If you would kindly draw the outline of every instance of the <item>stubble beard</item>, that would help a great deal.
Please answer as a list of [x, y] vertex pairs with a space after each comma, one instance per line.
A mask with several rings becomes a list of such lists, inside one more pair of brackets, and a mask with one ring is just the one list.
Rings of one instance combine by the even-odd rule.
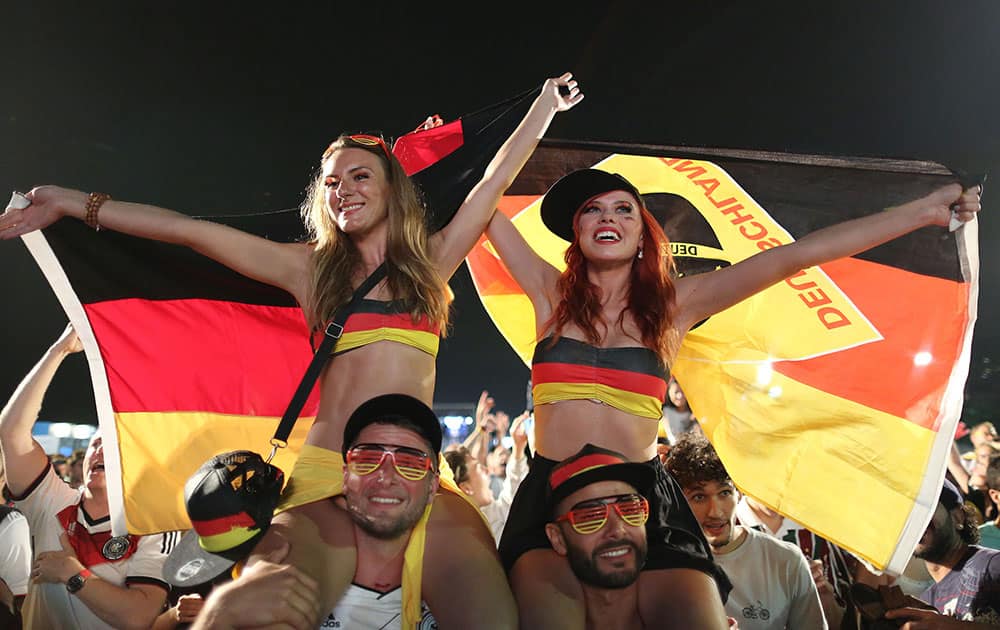
[[[572, 569], [580, 581], [595, 587], [610, 589], [619, 589], [628, 587], [636, 581], [641, 570], [645, 563], [647, 552], [647, 547], [644, 543], [641, 547], [630, 541], [623, 541], [603, 546], [588, 555], [572, 547], [568, 548], [567, 556]], [[603, 550], [613, 546], [619, 547], [625, 545], [631, 547], [636, 561], [635, 568], [628, 570], [624, 569], [607, 572], [602, 572], [598, 567], [597, 555]]]
[[407, 509], [396, 517], [391, 519], [381, 518], [372, 518], [357, 506], [350, 496], [345, 496], [348, 512], [352, 520], [362, 531], [379, 540], [394, 540], [410, 532], [423, 515], [430, 496], [428, 490], [421, 501], [413, 501]]

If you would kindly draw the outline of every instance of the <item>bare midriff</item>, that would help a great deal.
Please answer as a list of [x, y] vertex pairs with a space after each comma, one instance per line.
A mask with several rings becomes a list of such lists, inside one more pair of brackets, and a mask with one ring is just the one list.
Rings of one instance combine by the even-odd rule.
[[539, 455], [549, 459], [559, 461], [576, 453], [584, 444], [589, 443], [621, 453], [633, 461], [646, 461], [656, 456], [657, 421], [627, 413], [604, 403], [588, 400], [567, 400], [535, 406], [534, 410], [535, 424], [535, 448]]
[[305, 443], [340, 452], [342, 446], [344, 426], [353, 411], [362, 403], [378, 395], [390, 393], [408, 394], [432, 406], [436, 373], [435, 357], [411, 346], [392, 341], [378, 341], [333, 357], [320, 377], [320, 401], [316, 417]]

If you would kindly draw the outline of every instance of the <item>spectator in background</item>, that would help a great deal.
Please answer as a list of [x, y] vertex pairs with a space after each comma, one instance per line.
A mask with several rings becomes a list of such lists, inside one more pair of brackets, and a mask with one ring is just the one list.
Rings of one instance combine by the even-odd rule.
[[[0, 628], [21, 628], [20, 610], [29, 585], [29, 576], [31, 565], [31, 543], [28, 522], [19, 511], [5, 503], [0, 505]], [[0, 487], [5, 487], [4, 470], [0, 456]]]
[[475, 426], [462, 444], [474, 458], [485, 466], [487, 465], [487, 457], [494, 445], [493, 438], [496, 428], [496, 420], [492, 410], [495, 405], [495, 401], [489, 394], [487, 390], [482, 390], [474, 414]]
[[[511, 449], [505, 446], [501, 443], [494, 447], [487, 457], [487, 471], [489, 475], [491, 490], [496, 498], [501, 493], [506, 479], [507, 473], [508, 463], [511, 456]], [[504, 418], [508, 417], [504, 414]]]
[[967, 472], [972, 473], [974, 467], [978, 459], [977, 454], [977, 450], [980, 445], [987, 443], [1000, 441], [1000, 437], [994, 424], [989, 421], [983, 421], [973, 426], [969, 432], [969, 441], [971, 445], [970, 449], [961, 455], [963, 465]]
[[694, 429], [701, 432], [700, 426], [695, 418], [684, 393], [675, 377], [670, 376], [667, 392], [667, 400], [663, 407], [663, 418], [666, 422], [669, 430], [669, 436], [674, 442], [683, 434]]
[[76, 449], [67, 461], [68, 465], [68, 475], [66, 479], [70, 486], [75, 489], [83, 485], [83, 463], [86, 452], [86, 449]]
[[977, 622], [976, 627], [997, 627], [1000, 623], [1000, 552], [978, 546], [978, 531], [971, 519], [970, 509], [957, 487], [945, 479], [933, 516], [914, 552], [915, 557], [923, 559], [935, 583], [923, 593], [920, 599], [933, 605], [938, 612], [905, 608], [889, 611], [886, 618], [912, 622], [910, 627], [925, 628], [953, 627], [942, 622], [941, 615], [964, 621]]
[[[985, 491], [993, 504], [1000, 505], [1000, 455], [991, 456], [986, 469], [985, 480]], [[1000, 550], [1000, 514], [997, 514], [993, 519], [979, 526], [980, 546]]]
[[800, 548], [808, 561], [821, 601], [825, 617], [830, 628], [840, 628], [843, 620], [849, 591], [854, 580], [852, 557], [844, 550], [792, 520], [771, 509], [749, 495], [743, 494], [737, 504], [736, 519], [742, 526], [756, 529], [772, 535], [781, 540], [795, 544]]
[[988, 491], [987, 470], [991, 459], [1000, 455], [1000, 442], [986, 441], [979, 444], [975, 450], [975, 462], [967, 482], [967, 487], [963, 489], [961, 484], [956, 484], [965, 495], [966, 500], [972, 502], [980, 512], [977, 525], [994, 520], [998, 517], [997, 506]]
[[50, 458], [53, 469], [57, 477], [65, 481], [68, 480], [69, 474], [69, 468], [67, 459], [60, 455], [52, 455]]
[[166, 535], [112, 537], [101, 434], [95, 433], [83, 459], [84, 484], [76, 491], [57, 478], [41, 445], [32, 438], [31, 429], [40, 412], [45, 392], [66, 356], [84, 349], [70, 325], [20, 384], [0, 414], [0, 444], [9, 487], [17, 508], [27, 517], [35, 547], [28, 601], [24, 607], [25, 628], [80, 628], [84, 629], [149, 627], [162, 609], [169, 588], [162, 578], [162, 567], [169, 551]]
[[657, 455], [661, 464], [665, 465], [672, 445], [677, 441], [671, 434], [667, 422], [666, 416], [663, 416], [658, 423], [659, 425], [656, 444]]
[[666, 466], [677, 480], [715, 555], [715, 560], [726, 572], [734, 586], [725, 604], [726, 614], [735, 618], [741, 630], [826, 629], [827, 625], [817, 589], [805, 556], [795, 544], [779, 540], [763, 532], [742, 526], [736, 522], [735, 513], [739, 493], [713, 447], [703, 435], [690, 431], [681, 435], [671, 449]]
[[503, 486], [507, 460], [510, 454], [509, 449], [503, 445], [503, 439], [507, 436], [510, 423], [509, 416], [501, 410], [494, 411], [495, 401], [486, 390], [482, 390], [475, 412], [475, 428], [462, 444], [474, 458], [483, 465], [489, 476], [489, 485], [494, 498], [498, 498]]
[[515, 419], [511, 428], [511, 436], [513, 440], [513, 450], [506, 467], [506, 475], [499, 495], [495, 498], [490, 486], [490, 477], [485, 466], [469, 453], [467, 447], [461, 446], [444, 453], [459, 488], [474, 500], [486, 516], [495, 539], [499, 541], [514, 496], [521, 481], [527, 473], [528, 467], [526, 452], [527, 436], [524, 423], [529, 415], [527, 411]]

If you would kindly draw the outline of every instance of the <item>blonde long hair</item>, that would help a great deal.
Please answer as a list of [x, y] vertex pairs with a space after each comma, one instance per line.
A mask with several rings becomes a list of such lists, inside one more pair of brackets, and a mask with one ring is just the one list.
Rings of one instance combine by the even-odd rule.
[[352, 280], [362, 260], [352, 240], [339, 230], [328, 207], [322, 164], [337, 150], [345, 148], [358, 148], [376, 155], [385, 168], [389, 186], [388, 205], [388, 231], [386, 253], [386, 283], [395, 299], [403, 301], [415, 322], [425, 317], [445, 335], [449, 316], [449, 294], [446, 281], [440, 276], [428, 252], [427, 213], [419, 190], [398, 161], [381, 145], [361, 144], [345, 134], [338, 137], [326, 152], [320, 168], [308, 187], [306, 197], [301, 207], [301, 214], [314, 248], [312, 256], [309, 301], [305, 307], [311, 329], [321, 329], [341, 306], [349, 301], [353, 292]]

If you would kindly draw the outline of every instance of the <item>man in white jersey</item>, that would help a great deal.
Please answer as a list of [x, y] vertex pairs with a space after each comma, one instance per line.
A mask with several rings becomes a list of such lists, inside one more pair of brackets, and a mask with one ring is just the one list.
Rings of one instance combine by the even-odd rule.
[[736, 619], [741, 630], [775, 630], [805, 628], [826, 629], [828, 625], [823, 612], [819, 595], [805, 557], [797, 546], [756, 530], [737, 524], [735, 514], [739, 494], [711, 443], [701, 434], [691, 432], [681, 435], [671, 450], [665, 466], [676, 478], [715, 555], [715, 560], [726, 572], [734, 586], [725, 605], [727, 613]]
[[75, 490], [55, 474], [42, 447], [31, 436], [31, 428], [39, 414], [44, 395], [64, 357], [83, 349], [74, 331], [69, 326], [20, 384], [0, 415], [0, 450], [3, 454], [7, 485], [16, 506], [28, 520], [34, 551], [29, 592], [23, 608], [24, 627], [35, 629], [67, 629], [149, 628], [163, 606], [169, 588], [160, 574], [175, 533], [147, 536], [111, 537], [102, 437], [96, 433], [90, 443], [83, 463], [84, 484]]
[[[317, 593], [315, 582], [293, 567], [258, 560], [235, 580], [214, 588], [193, 628], [254, 626], [280, 622], [295, 627], [337, 628], [341, 630], [400, 629], [403, 604], [402, 579], [404, 554], [415, 524], [424, 517], [438, 489], [438, 464], [442, 440], [441, 423], [432, 410], [416, 398], [402, 394], [386, 394], [363, 403], [351, 416], [344, 429], [344, 490], [342, 499], [314, 503], [314, 521], [322, 524], [320, 535], [329, 548], [345, 547], [338, 537], [347, 534], [356, 546], [356, 567], [352, 582], [339, 593]], [[280, 539], [281, 528], [277, 525], [270, 527], [280, 535], [263, 539], [255, 551], [279, 563], [283, 554]], [[436, 628], [436, 622], [423, 601], [417, 628]], [[181, 566], [195, 556], [171, 559], [171, 565]], [[321, 603], [333, 599], [332, 609]], [[329, 549], [316, 549], [317, 554], [328, 553]], [[261, 548], [278, 540], [273, 548]]]

